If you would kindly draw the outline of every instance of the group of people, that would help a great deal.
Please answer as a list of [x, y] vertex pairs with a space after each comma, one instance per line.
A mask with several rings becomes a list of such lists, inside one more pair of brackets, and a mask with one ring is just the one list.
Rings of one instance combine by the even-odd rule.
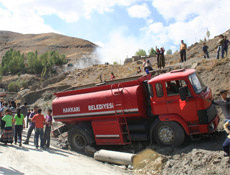
[[217, 54], [217, 58], [218, 60], [221, 53], [221, 58], [224, 58], [226, 54], [226, 58], [228, 54], [228, 50], [229, 40], [228, 41], [227, 36], [221, 35], [219, 37], [218, 43]]
[[[34, 129], [35, 131], [34, 144], [37, 149], [38, 149], [39, 145], [39, 137], [40, 139], [40, 148], [41, 148], [45, 149], [50, 147], [50, 137], [52, 122], [52, 110], [48, 109], [46, 117], [40, 113], [43, 111], [36, 106], [34, 106], [33, 110], [31, 110], [27, 109], [26, 103], [23, 105], [21, 107], [19, 102], [17, 105], [12, 100], [8, 106], [8, 103], [2, 103], [1, 110], [0, 109], [1, 115], [1, 142], [3, 142], [6, 146], [8, 143], [13, 144], [11, 143], [17, 144], [17, 142], [21, 148], [22, 145], [22, 132], [25, 127], [27, 122], [24, 121], [26, 121], [30, 122], [30, 126], [28, 130], [27, 135], [25, 142], [23, 142], [23, 144], [29, 144], [29, 139]], [[45, 134], [43, 131], [44, 125], [45, 127]]]
[[[217, 43], [217, 51], [216, 58], [219, 59], [219, 57], [223, 58], [228, 56], [228, 47], [230, 43], [228, 39], [227, 40], [227, 36], [221, 35], [220, 34], [219, 39]], [[181, 40], [180, 51], [181, 62], [186, 62], [186, 55], [187, 45], [183, 42], [185, 41]], [[204, 42], [202, 48], [204, 58], [209, 58], [208, 45], [207, 47], [206, 42]]]
[[[157, 67], [160, 69], [165, 67], [165, 59], [164, 52], [165, 52], [164, 48], [160, 48], [160, 49], [156, 47], [156, 51], [155, 54], [156, 52], [157, 63]], [[152, 62], [151, 64], [150, 60], [145, 60], [143, 63], [143, 67], [145, 72], [147, 73], [145, 74], [149, 74], [151, 70], [152, 71], [153, 70], [152, 66]], [[141, 71], [140, 67], [138, 67], [137, 73], [140, 73]]]
[[164, 48], [160, 48], [160, 49], [156, 47], [157, 62], [157, 65], [159, 69], [166, 67], [165, 66], [165, 61], [164, 52], [165, 52]]

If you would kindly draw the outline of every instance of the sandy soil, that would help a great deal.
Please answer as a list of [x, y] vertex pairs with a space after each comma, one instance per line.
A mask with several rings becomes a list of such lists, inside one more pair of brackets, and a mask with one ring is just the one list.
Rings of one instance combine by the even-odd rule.
[[[94, 174], [101, 175], [105, 175], [109, 174], [111, 175], [128, 174], [119, 168], [110, 166], [110, 165], [95, 161], [93, 158], [90, 158], [80, 154], [66, 150], [63, 150], [53, 147], [49, 149], [45, 150], [40, 149], [36, 150], [32, 142], [30, 142], [30, 145], [25, 145], [21, 148], [17, 145], [12, 145], [4, 146], [1, 142], [0, 147], [0, 174], [15, 175], [23, 175], [21, 174], [30, 175], [52, 175], [56, 174], [75, 175], [96, 175]], [[29, 140], [31, 141], [34, 139], [32, 138]]]

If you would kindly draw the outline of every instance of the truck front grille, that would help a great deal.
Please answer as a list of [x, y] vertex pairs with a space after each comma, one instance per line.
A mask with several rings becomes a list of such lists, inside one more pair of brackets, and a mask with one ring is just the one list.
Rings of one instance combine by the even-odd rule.
[[215, 105], [212, 104], [208, 109], [202, 110], [198, 110], [199, 123], [202, 124], [207, 124], [211, 122], [215, 117], [217, 115], [217, 111]]

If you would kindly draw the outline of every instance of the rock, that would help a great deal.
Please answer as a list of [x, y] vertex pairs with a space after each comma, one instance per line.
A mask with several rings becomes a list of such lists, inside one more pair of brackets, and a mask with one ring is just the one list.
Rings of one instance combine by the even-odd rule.
[[217, 159], [213, 161], [213, 164], [217, 164], [221, 162], [219, 161], [221, 160]]
[[93, 157], [95, 152], [97, 151], [95, 148], [88, 145], [85, 147], [85, 151], [86, 155], [87, 155], [91, 157]]
[[132, 165], [128, 165], [128, 168], [129, 170], [133, 170], [133, 166]]

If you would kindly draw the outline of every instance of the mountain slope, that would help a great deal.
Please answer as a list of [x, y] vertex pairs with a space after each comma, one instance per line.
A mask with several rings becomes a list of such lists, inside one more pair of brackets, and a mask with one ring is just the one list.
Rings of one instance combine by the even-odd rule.
[[89, 55], [94, 51], [97, 46], [93, 43], [86, 40], [81, 39], [62, 35], [54, 33], [34, 34], [23, 34], [6, 31], [0, 31], [0, 60], [5, 53], [5, 52], [11, 48], [17, 50], [21, 51], [23, 53], [27, 53], [31, 51], [38, 51], [38, 55], [39, 54], [52, 50], [58, 51], [61, 54], [65, 54], [67, 59], [73, 60], [78, 59], [85, 55]]

